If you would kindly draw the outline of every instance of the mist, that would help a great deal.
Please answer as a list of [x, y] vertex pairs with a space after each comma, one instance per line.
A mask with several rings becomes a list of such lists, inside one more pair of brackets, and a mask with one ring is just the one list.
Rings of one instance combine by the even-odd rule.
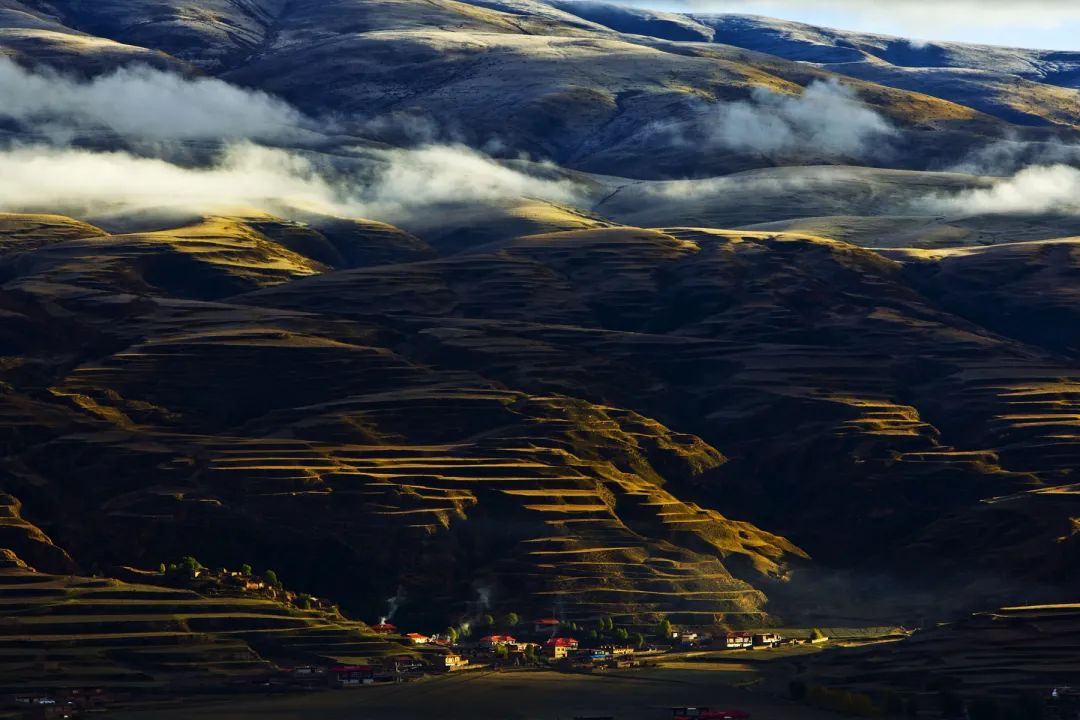
[[658, 130], [673, 134], [674, 142], [700, 144], [710, 148], [757, 154], [772, 158], [796, 156], [831, 160], [862, 158], [880, 154], [897, 131], [887, 119], [859, 100], [854, 90], [831, 79], [814, 81], [799, 95], [788, 95], [757, 87], [748, 101], [724, 102], [699, 108], [696, 117], [691, 120], [661, 125]]
[[925, 198], [918, 203], [921, 209], [936, 213], [951, 215], [1039, 214], [1044, 213], [1080, 214], [1080, 169], [1062, 164], [1029, 167], [1010, 177], [1000, 180], [991, 187], [975, 189], [952, 195], [936, 195]]
[[77, 133], [95, 130], [111, 131], [126, 140], [168, 141], [199, 140], [233, 141], [241, 139], [275, 141], [298, 138], [317, 125], [291, 105], [266, 93], [238, 87], [214, 78], [188, 78], [169, 72], [142, 66], [123, 68], [109, 74], [86, 80], [45, 69], [26, 70], [7, 57], [0, 56], [0, 117], [15, 121], [57, 143], [67, 142]]
[[0, 151], [0, 210], [24, 212], [47, 211], [85, 217], [164, 210], [175, 213], [208, 214], [253, 209], [284, 215], [297, 211], [399, 222], [428, 207], [446, 203], [495, 203], [525, 197], [558, 202], [574, 202], [579, 188], [567, 180], [538, 178], [502, 165], [479, 152], [463, 146], [434, 146], [380, 151], [370, 159], [344, 170], [319, 161], [318, 157], [245, 143], [230, 145], [213, 164], [205, 167], [180, 166], [162, 159], [142, 157], [125, 152], [102, 152], [37, 145]]

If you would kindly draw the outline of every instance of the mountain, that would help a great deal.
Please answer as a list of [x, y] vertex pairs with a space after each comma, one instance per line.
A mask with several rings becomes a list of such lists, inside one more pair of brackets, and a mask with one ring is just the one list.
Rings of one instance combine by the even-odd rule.
[[[1067, 602], [1075, 593], [1080, 346], [1075, 330], [1078, 54], [907, 41], [743, 16], [658, 13], [580, 0], [151, 0], [0, 0], [0, 89], [11, 97], [0, 118], [0, 416], [0, 599], [39, 598], [10, 612], [45, 627], [58, 621], [47, 598], [72, 595], [73, 614], [90, 619], [157, 592], [136, 614], [210, 663], [231, 652], [251, 671], [294, 656], [312, 633], [346, 649], [318, 658], [367, 658], [394, 652], [361, 622], [259, 596], [258, 607], [221, 610], [238, 625], [216, 624], [210, 596], [170, 586], [152, 569], [190, 555], [214, 568], [274, 568], [293, 590], [338, 602], [347, 616], [373, 620], [396, 609], [400, 621], [431, 632], [490, 611], [586, 622], [606, 615], [643, 630], [665, 617], [687, 625], [749, 627], [782, 621], [896, 623], [991, 607]], [[123, 682], [175, 683], [171, 670], [132, 679], [142, 656], [109, 656], [97, 629], [83, 638]], [[28, 634], [24, 622], [0, 624], [0, 646], [19, 647]], [[191, 605], [194, 627], [158, 617], [180, 600]], [[256, 642], [265, 627], [281, 629], [284, 646]], [[205, 620], [216, 635], [202, 648], [194, 631]]]

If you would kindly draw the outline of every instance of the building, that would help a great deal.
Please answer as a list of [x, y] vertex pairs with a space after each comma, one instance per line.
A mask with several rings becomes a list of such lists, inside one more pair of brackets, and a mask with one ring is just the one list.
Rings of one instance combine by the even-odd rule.
[[342, 688], [359, 686], [365, 684], [370, 684], [374, 682], [375, 668], [369, 665], [341, 665], [331, 667], [327, 672], [329, 683], [332, 687]]
[[612, 657], [633, 656], [635, 652], [634, 648], [627, 646], [603, 645], [600, 649], [607, 651]]
[[478, 642], [478, 647], [482, 649], [493, 650], [499, 647], [504, 647], [511, 648], [516, 647], [517, 641], [514, 637], [507, 635], [491, 635], [481, 638]]
[[753, 647], [777, 647], [783, 640], [782, 636], [776, 633], [769, 632], [754, 634], [753, 637]]
[[432, 642], [432, 638], [428, 636], [418, 633], [413, 632], [405, 634], [404, 638], [414, 645], [424, 645]]
[[541, 634], [554, 634], [562, 624], [558, 619], [552, 618], [543, 618], [534, 621], [533, 626], [534, 633]]
[[579, 644], [577, 640], [572, 638], [558, 637], [550, 639], [543, 644], [542, 648], [542, 652], [544, 656], [557, 660], [565, 658], [572, 652], [578, 649]]
[[728, 649], [747, 649], [753, 647], [753, 633], [745, 632], [728, 631], [730, 632], [721, 633], [716, 636], [715, 641], [721, 648]]
[[397, 633], [397, 628], [392, 624], [384, 622], [372, 626], [372, 630], [377, 634], [391, 635]]
[[457, 653], [452, 652], [444, 654], [444, 670], [451, 671], [458, 669], [467, 665], [469, 661]]
[[697, 632], [689, 631], [681, 631], [678, 636], [681, 643], [689, 645], [696, 643], [699, 639], [699, 635]]

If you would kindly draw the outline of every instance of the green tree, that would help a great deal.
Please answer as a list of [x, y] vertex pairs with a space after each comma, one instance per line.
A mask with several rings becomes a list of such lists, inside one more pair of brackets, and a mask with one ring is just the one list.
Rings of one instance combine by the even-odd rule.
[[657, 636], [668, 640], [671, 637], [673, 629], [671, 622], [667, 619], [663, 619], [657, 624], [656, 631]]
[[644, 648], [646, 644], [646, 638], [643, 633], [637, 632], [634, 637], [634, 644], [636, 648], [640, 650]]
[[615, 639], [621, 642], [625, 642], [629, 639], [629, 635], [628, 631], [624, 628], [618, 628], [615, 632]]
[[203, 568], [202, 564], [192, 556], [186, 556], [181, 559], [179, 567], [180, 570], [190, 578], [195, 578]]
[[490, 628], [494, 626], [495, 622], [494, 617], [490, 614], [485, 614], [480, 618], [479, 625], [486, 628]]
[[283, 585], [275, 571], [271, 569], [267, 569], [264, 574], [264, 580], [267, 585], [275, 589], [281, 589]]
[[520, 623], [520, 619], [519, 615], [513, 612], [510, 612], [505, 615], [504, 620], [504, 624], [509, 628], [514, 628]]
[[459, 638], [459, 634], [457, 628], [453, 627], [448, 627], [444, 633], [449, 639], [451, 644], [455, 644]]
[[166, 563], [160, 563], [158, 569], [158, 573], [163, 575], [167, 572], [167, 568], [165, 564]]
[[816, 640], [822, 640], [826, 638], [825, 634], [821, 629], [815, 628], [811, 632], [811, 639]]
[[253, 576], [254, 572], [253, 568], [250, 564], [246, 564], [241, 565], [240, 571], [242, 575], [249, 577]]
[[498, 658], [505, 659], [509, 654], [508, 648], [504, 645], [499, 644], [494, 647], [494, 653]]
[[604, 625], [604, 629], [609, 631], [613, 630], [615, 626], [614, 619], [608, 615], [607, 617], [603, 618]]

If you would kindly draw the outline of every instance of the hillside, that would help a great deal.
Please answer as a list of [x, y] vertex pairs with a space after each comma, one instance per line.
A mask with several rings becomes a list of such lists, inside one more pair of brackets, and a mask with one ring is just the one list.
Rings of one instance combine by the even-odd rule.
[[[652, 628], [663, 618], [694, 627], [759, 627], [778, 623], [925, 624], [986, 608], [1068, 603], [1075, 598], [1080, 340], [1075, 316], [1080, 152], [1076, 54], [908, 41], [745, 16], [661, 13], [579, 0], [106, 0], [0, 0], [0, 157], [0, 616], [0, 662], [24, 683], [56, 666], [75, 677], [92, 665], [112, 684], [156, 688], [256, 674], [295, 655], [335, 662], [398, 650], [364, 625], [388, 613], [426, 633], [492, 613]], [[274, 567], [293, 591], [325, 598], [345, 611], [304, 610], [274, 595], [226, 597], [173, 585], [153, 569], [191, 555], [215, 568]], [[942, 633], [896, 646], [914, 664]]]

